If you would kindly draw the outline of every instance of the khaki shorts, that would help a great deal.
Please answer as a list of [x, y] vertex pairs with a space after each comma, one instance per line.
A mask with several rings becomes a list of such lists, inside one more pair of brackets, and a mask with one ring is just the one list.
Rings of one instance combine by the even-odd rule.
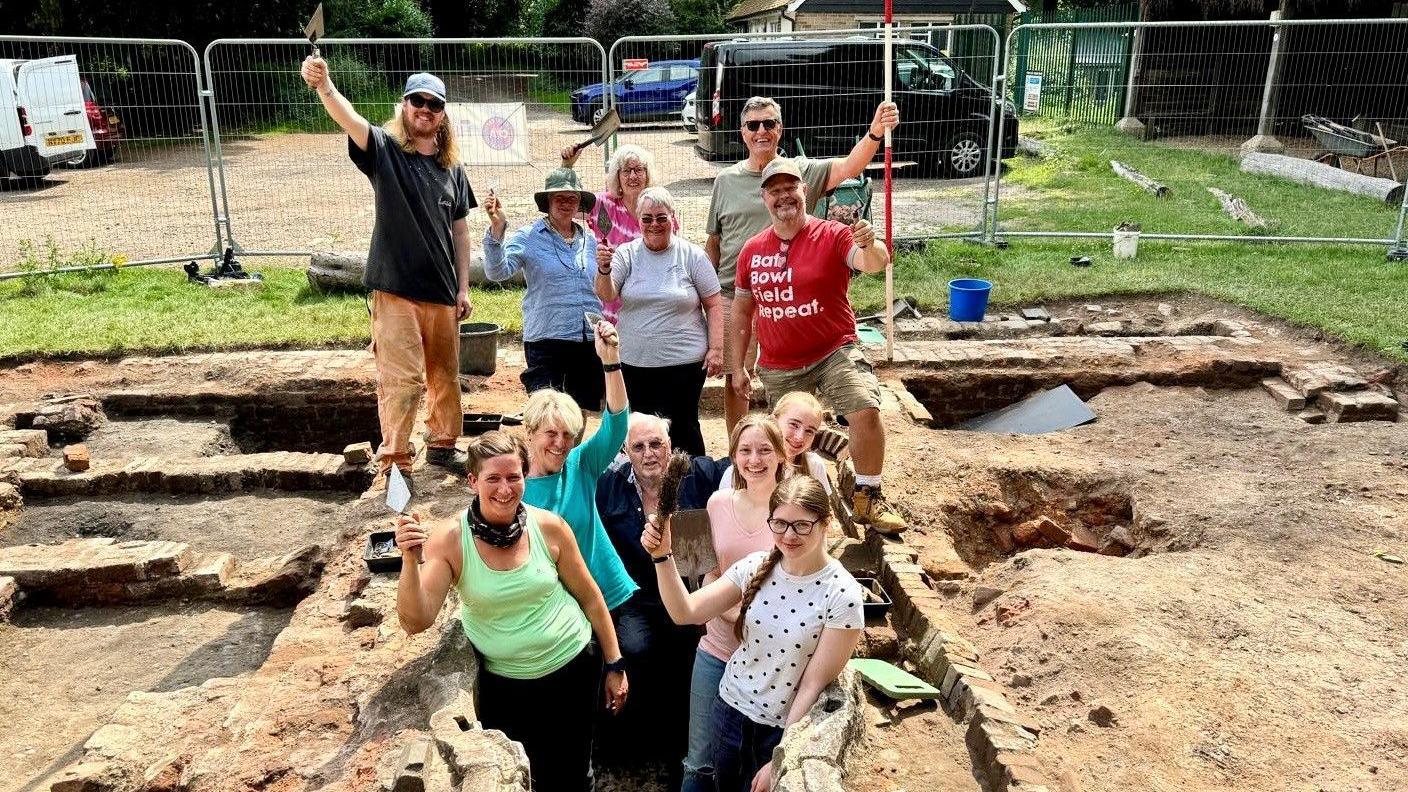
[[783, 370], [760, 368], [758, 374], [766, 390], [770, 406], [789, 391], [804, 391], [812, 393], [839, 415], [845, 416], [866, 408], [878, 408], [880, 404], [879, 384], [871, 365], [857, 345], [847, 343], [817, 363], [800, 368]]
[[[731, 320], [734, 297], [730, 295], [721, 295], [723, 300], [724, 314], [724, 359], [726, 365], [731, 358], [730, 352], [734, 342], [734, 335], [729, 331]], [[758, 357], [758, 341], [755, 324], [743, 361], [744, 368], [751, 372], [755, 369]]]

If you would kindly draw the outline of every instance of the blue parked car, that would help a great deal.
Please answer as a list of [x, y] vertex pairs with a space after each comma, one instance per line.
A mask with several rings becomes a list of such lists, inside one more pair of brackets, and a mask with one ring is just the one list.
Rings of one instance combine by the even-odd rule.
[[[618, 77], [615, 86], [615, 100], [618, 111], [623, 121], [632, 121], [674, 118], [680, 113], [685, 97], [695, 90], [698, 78], [699, 59], [686, 60], [664, 60], [651, 63], [648, 68], [624, 73]], [[601, 82], [579, 88], [571, 94], [572, 118], [579, 123], [592, 124], [604, 110], [604, 87]]]

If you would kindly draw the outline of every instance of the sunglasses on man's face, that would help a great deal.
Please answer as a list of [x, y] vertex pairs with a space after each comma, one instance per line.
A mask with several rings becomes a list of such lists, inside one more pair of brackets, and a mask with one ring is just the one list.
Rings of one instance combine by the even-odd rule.
[[415, 108], [420, 109], [427, 108], [434, 112], [442, 112], [445, 107], [445, 102], [433, 97], [428, 97], [421, 94], [412, 94], [405, 99]]
[[746, 121], [744, 125], [747, 130], [751, 132], [756, 132], [760, 129], [771, 131], [777, 128], [779, 124], [778, 120], [770, 118], [768, 119], [757, 119]]
[[640, 215], [639, 219], [641, 226], [654, 225], [664, 225], [670, 223], [670, 215], [666, 214], [657, 214], [655, 215]]

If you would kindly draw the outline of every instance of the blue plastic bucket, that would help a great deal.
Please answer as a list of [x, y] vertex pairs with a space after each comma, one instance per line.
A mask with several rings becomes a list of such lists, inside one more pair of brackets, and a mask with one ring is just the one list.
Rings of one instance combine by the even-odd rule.
[[951, 320], [963, 322], [979, 322], [984, 317], [992, 285], [989, 281], [978, 279], [954, 279], [949, 282], [949, 315]]

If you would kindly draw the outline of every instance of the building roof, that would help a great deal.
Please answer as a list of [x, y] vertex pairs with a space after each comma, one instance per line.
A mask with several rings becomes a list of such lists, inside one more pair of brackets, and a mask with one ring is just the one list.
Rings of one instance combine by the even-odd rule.
[[741, 0], [728, 15], [725, 21], [731, 21], [750, 17], [765, 13], [781, 11], [788, 6], [791, 0]]
[[[1027, 10], [1025, 3], [1012, 0], [893, 0], [893, 13], [898, 14], [1001, 14], [1018, 13]], [[811, 12], [877, 14], [883, 12], [883, 3], [876, 0], [804, 0], [800, 12]]]

